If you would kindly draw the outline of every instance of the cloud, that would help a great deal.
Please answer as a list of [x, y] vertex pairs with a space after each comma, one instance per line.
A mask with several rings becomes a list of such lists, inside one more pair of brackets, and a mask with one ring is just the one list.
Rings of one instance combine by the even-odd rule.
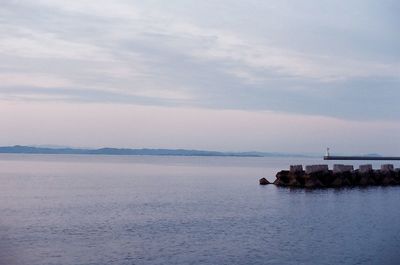
[[[350, 118], [397, 119], [400, 112], [397, 103], [400, 70], [398, 46], [400, 40], [396, 31], [398, 5], [387, 0], [378, 5], [372, 1], [352, 1], [344, 3], [334, 3], [327, 1], [304, 1], [300, 4], [292, 1], [245, 1], [205, 1], [199, 2], [174, 0], [167, 3], [160, 1], [61, 1], [39, 0], [15, 1], [5, 0], [0, 9], [0, 73], [5, 81], [0, 84], [0, 92], [4, 98], [37, 93], [36, 97], [22, 97], [27, 100], [41, 98], [51, 99], [56, 92], [59, 98], [71, 101], [88, 101], [199, 107], [219, 109], [240, 109], [269, 110]], [[375, 101], [380, 97], [385, 101]]]
[[20, 57], [35, 58], [52, 58], [74, 60], [86, 60], [97, 61], [112, 60], [103, 49], [97, 46], [63, 40], [51, 34], [19, 29], [12, 29], [9, 30], [15, 32], [21, 36], [15, 37], [6, 37], [0, 44], [0, 53], [7, 55], [13, 54]]
[[21, 73], [0, 73], [0, 77], [1, 83], [3, 87], [16, 87], [20, 86], [37, 87], [47, 88], [71, 86], [72, 84], [67, 80], [63, 78], [50, 75], [43, 74]]
[[132, 19], [139, 15], [134, 5], [127, 3], [124, 1], [115, 1], [111, 2], [107, 0], [85, 0], [77, 1], [55, 0], [28, 0], [23, 2], [28, 5], [37, 5], [45, 7], [52, 9], [56, 9], [65, 12], [69, 12], [73, 14], [78, 14], [103, 17], [115, 19], [120, 17]]

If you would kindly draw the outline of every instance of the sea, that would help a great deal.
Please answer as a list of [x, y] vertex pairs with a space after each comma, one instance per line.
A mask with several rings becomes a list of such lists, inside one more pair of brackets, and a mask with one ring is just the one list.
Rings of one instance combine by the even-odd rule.
[[[237, 264], [380, 264], [400, 264], [400, 187], [382, 187], [325, 189], [309, 190], [277, 187], [273, 185], [260, 186], [257, 181], [263, 176], [273, 182], [276, 173], [292, 164], [325, 164], [321, 158], [221, 157], [49, 155], [0, 154], [0, 265], [63, 265], [204, 264], [210, 265]], [[373, 164], [377, 169], [383, 161]], [[356, 166], [360, 162], [346, 161]]]

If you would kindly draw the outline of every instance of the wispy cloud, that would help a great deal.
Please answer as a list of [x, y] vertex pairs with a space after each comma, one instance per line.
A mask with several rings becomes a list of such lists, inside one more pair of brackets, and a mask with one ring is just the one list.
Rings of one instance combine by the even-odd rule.
[[[38, 0], [15, 1], [7, 0], [0, 6], [0, 93], [3, 98], [14, 98], [18, 95], [37, 95], [20, 97], [27, 100], [41, 98], [51, 99], [57, 93], [57, 98], [72, 101], [120, 102], [138, 104], [194, 106], [206, 108], [228, 108], [268, 110], [335, 116], [357, 119], [365, 116], [383, 119], [398, 118], [399, 109], [397, 105], [400, 70], [398, 45], [400, 41], [395, 25], [399, 22], [395, 15], [400, 6], [390, 1], [383, 1], [378, 5], [373, 1], [351, 1], [347, 3], [333, 3], [326, 1], [305, 1], [300, 4], [287, 1], [249, 1], [245, 3], [241, 1], [171, 1], [167, 3], [162, 1], [145, 2], [139, 1], [62, 1]], [[385, 101], [375, 100], [384, 97]]]

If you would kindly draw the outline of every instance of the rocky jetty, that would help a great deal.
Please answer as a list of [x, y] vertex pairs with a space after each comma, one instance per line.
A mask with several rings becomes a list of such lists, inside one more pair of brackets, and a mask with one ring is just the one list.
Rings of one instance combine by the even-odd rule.
[[[355, 171], [352, 165], [348, 165], [336, 164], [331, 171], [327, 165], [316, 165], [306, 166], [304, 170], [302, 165], [292, 165], [289, 170], [283, 170], [277, 173], [276, 178], [273, 184], [280, 186], [307, 188], [344, 187], [376, 185], [377, 186], [400, 185], [400, 169], [394, 169], [393, 164], [386, 164], [382, 165], [380, 170], [374, 170], [371, 165], [362, 165], [357, 169]], [[264, 185], [268, 184], [264, 180], [260, 179], [260, 184]]]

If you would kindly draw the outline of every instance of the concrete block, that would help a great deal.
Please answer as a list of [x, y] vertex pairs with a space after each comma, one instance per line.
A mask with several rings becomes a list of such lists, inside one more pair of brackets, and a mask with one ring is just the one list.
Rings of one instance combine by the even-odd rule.
[[290, 170], [288, 170], [292, 173], [301, 172], [303, 171], [303, 166], [301, 165], [290, 165]]
[[306, 174], [308, 174], [316, 172], [328, 172], [329, 170], [328, 165], [310, 165], [306, 166]]
[[339, 173], [348, 172], [352, 172], [354, 169], [353, 165], [334, 164], [333, 169], [333, 173]]
[[381, 166], [381, 171], [385, 172], [394, 171], [394, 167], [393, 164], [384, 164], [382, 165]]
[[360, 165], [359, 168], [359, 172], [362, 173], [367, 173], [373, 170], [372, 167], [372, 165], [370, 164], [366, 164], [364, 165]]

